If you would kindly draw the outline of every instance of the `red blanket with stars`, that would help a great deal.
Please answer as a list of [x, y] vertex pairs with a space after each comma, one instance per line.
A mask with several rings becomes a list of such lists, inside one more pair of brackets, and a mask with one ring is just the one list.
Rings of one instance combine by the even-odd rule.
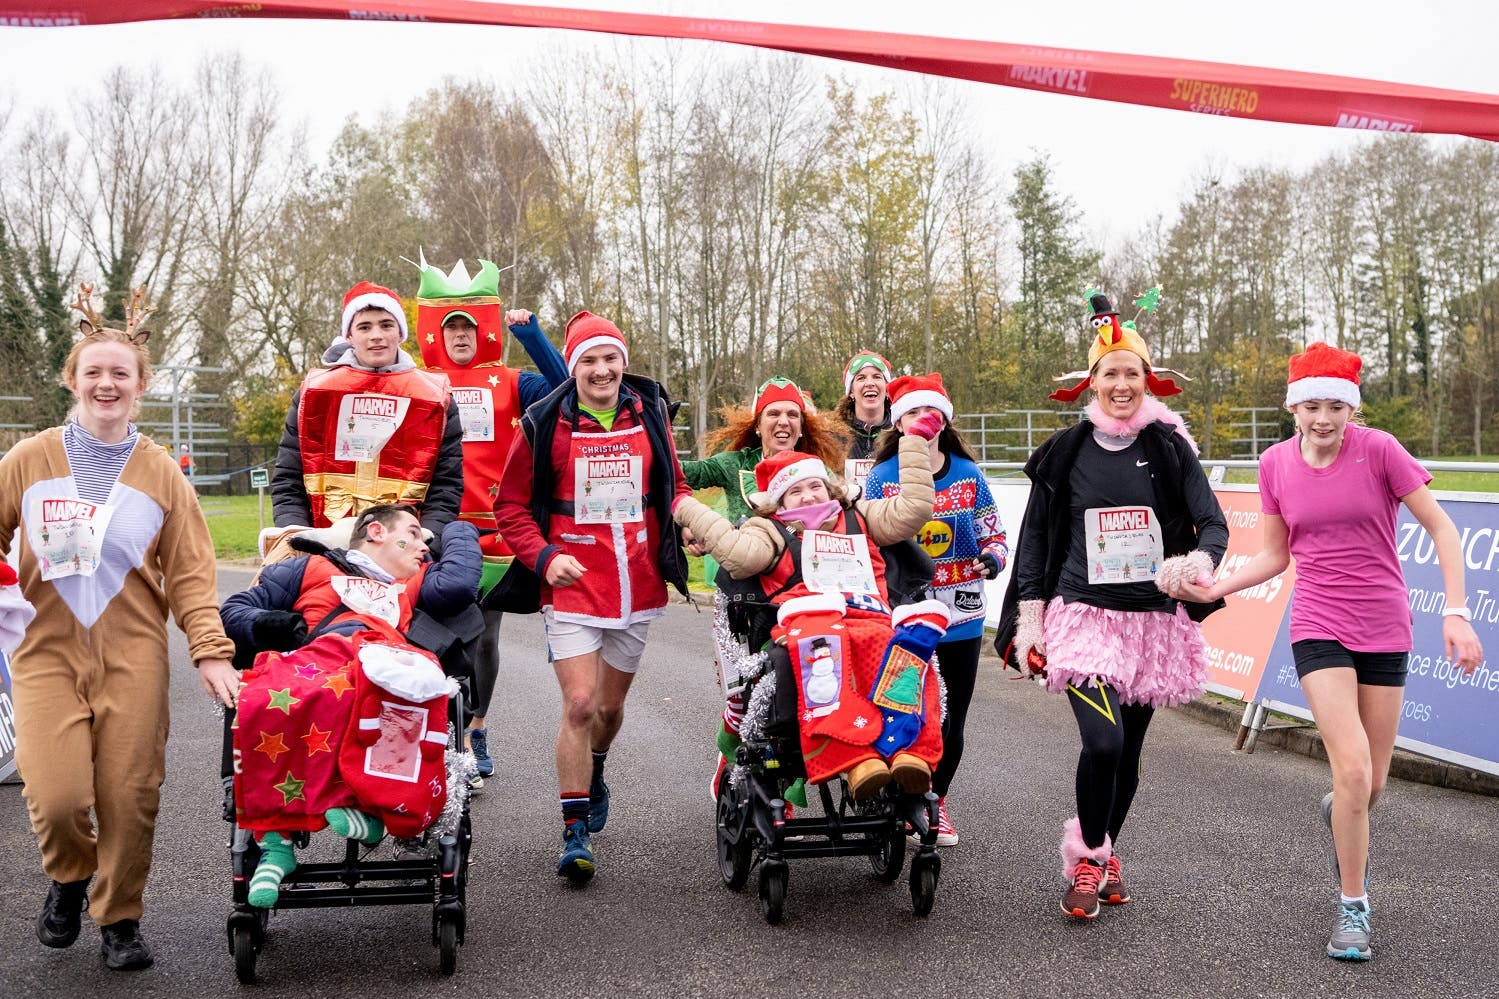
[[339, 748], [352, 716], [355, 700], [356, 643], [340, 634], [321, 635], [302, 649], [287, 653], [263, 652], [242, 678], [237, 715], [233, 726], [237, 825], [251, 831], [317, 831], [327, 824], [322, 814], [330, 808], [355, 805], [354, 795], [339, 775]]

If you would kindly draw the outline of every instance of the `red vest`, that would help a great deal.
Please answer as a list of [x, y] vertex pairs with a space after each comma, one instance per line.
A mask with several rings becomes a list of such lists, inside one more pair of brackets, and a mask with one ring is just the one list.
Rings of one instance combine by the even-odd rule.
[[[302, 578], [301, 590], [292, 608], [304, 617], [309, 629], [316, 629], [341, 602], [353, 612], [362, 613], [385, 620], [403, 634], [408, 630], [427, 565], [410, 578], [387, 584], [374, 579], [346, 574], [329, 559], [315, 556], [309, 559]], [[391, 621], [379, 611], [387, 606], [397, 614], [397, 621]]]
[[[788, 544], [774, 566], [761, 575], [761, 585], [766, 594], [775, 593], [790, 579], [796, 567], [792, 549]], [[880, 549], [871, 539], [869, 546], [871, 567], [882, 599], [888, 608], [889, 600], [885, 577], [885, 566]], [[778, 605], [792, 598], [809, 595], [811, 592], [804, 583], [799, 583], [777, 596], [774, 602]], [[834, 533], [851, 534], [847, 527], [848, 509], [841, 510], [836, 521], [828, 530]], [[796, 544], [801, 544], [798, 534]]]
[[584, 509], [593, 509], [595, 518], [601, 516], [601, 499], [612, 480], [633, 458], [639, 461], [638, 485], [642, 491], [651, 479], [652, 455], [645, 426], [635, 423], [624, 425], [627, 409], [622, 406], [611, 432], [558, 433], [553, 441], [553, 506], [547, 540], [578, 560], [588, 572], [574, 585], [550, 589], [551, 605], [565, 620], [605, 627], [623, 627], [658, 616], [668, 597], [657, 560], [659, 524], [644, 495], [613, 494], [621, 497], [617, 505], [609, 506], [606, 522], [578, 523]]
[[445, 434], [449, 383], [443, 374], [414, 369], [390, 373], [372, 373], [345, 366], [311, 371], [302, 384], [298, 416], [298, 435], [313, 527], [322, 527], [373, 505], [389, 503], [420, 503], [425, 499]]
[[[452, 384], [452, 397], [458, 406], [464, 429], [463, 444], [464, 488], [459, 518], [472, 522], [482, 531], [496, 529], [493, 509], [499, 482], [522, 412], [519, 395], [519, 371], [498, 363], [475, 367], [442, 369]], [[484, 534], [479, 541], [484, 555], [507, 556], [512, 554], [497, 534]]]

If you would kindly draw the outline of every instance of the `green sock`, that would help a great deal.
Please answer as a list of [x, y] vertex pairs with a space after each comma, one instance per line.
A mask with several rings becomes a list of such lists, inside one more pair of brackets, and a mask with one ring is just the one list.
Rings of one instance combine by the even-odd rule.
[[268, 909], [276, 904], [280, 887], [285, 878], [296, 868], [295, 854], [290, 843], [283, 835], [268, 831], [258, 842], [262, 855], [251, 880], [248, 895], [249, 905]]
[[340, 807], [331, 809], [324, 813], [324, 817], [333, 831], [340, 836], [357, 840], [367, 845], [374, 845], [382, 839], [385, 833], [383, 823], [377, 818], [352, 808]]
[[798, 778], [793, 784], [788, 787], [784, 795], [784, 800], [798, 807], [808, 807], [808, 801], [806, 793], [806, 778]]

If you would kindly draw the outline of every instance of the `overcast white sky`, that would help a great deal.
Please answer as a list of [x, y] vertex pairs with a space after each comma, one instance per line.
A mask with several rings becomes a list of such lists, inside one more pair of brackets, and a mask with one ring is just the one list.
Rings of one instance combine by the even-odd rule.
[[[1205, 0], [1023, 0], [808, 2], [804, 0], [555, 0], [549, 5], [833, 26], [1200, 59], [1397, 81], [1488, 93], [1499, 92], [1496, 0], [1266, 0], [1234, 4]], [[0, 28], [0, 101], [13, 100], [21, 108], [64, 104], [117, 62], [152, 65], [183, 78], [205, 52], [237, 48], [272, 68], [286, 95], [286, 117], [309, 122], [313, 140], [324, 143], [348, 113], [400, 107], [448, 74], [492, 74], [502, 82], [519, 83], [537, 58], [555, 58], [575, 46], [658, 46], [669, 43], [549, 30], [360, 22], [194, 20], [107, 27], [52, 29]], [[1112, 243], [1130, 234], [1157, 212], [1168, 211], [1209, 163], [1227, 169], [1263, 163], [1304, 166], [1333, 151], [1357, 149], [1369, 136], [1355, 131], [1246, 121], [956, 81], [952, 85], [968, 102], [979, 138], [1005, 173], [1036, 149], [1050, 151], [1060, 189], [1074, 199], [1098, 237]], [[911, 75], [816, 59], [820, 71], [843, 74], [870, 87], [909, 87]], [[716, 43], [672, 43], [702, 50]], [[731, 57], [749, 50], [724, 48]]]

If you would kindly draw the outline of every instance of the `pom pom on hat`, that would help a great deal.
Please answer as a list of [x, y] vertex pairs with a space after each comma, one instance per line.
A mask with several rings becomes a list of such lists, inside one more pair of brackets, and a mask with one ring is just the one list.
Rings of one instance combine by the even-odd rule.
[[1290, 358], [1288, 370], [1288, 385], [1285, 405], [1289, 407], [1312, 399], [1329, 399], [1343, 402], [1357, 408], [1361, 401], [1359, 374], [1363, 362], [1357, 354], [1336, 348], [1324, 342], [1314, 342], [1308, 346], [1305, 352]]
[[892, 424], [905, 414], [920, 406], [930, 406], [940, 411], [947, 420], [951, 421], [953, 414], [952, 402], [946, 392], [939, 372], [925, 375], [903, 376], [896, 379], [889, 384], [890, 417]]
[[829, 471], [821, 459], [813, 455], [797, 451], [785, 451], [760, 461], [754, 468], [758, 492], [749, 498], [754, 505], [777, 503], [793, 483], [810, 478], [819, 478], [830, 482]]
[[887, 383], [891, 380], [893, 372], [890, 362], [881, 355], [873, 351], [857, 351], [847, 363], [843, 376], [845, 393], [851, 393], [853, 380], [860, 370], [866, 367], [875, 367], [880, 372]]
[[342, 334], [347, 340], [354, 317], [360, 312], [367, 309], [379, 309], [388, 312], [397, 322], [401, 335], [400, 340], [404, 341], [408, 334], [405, 312], [398, 295], [390, 289], [363, 280], [352, 287], [344, 298], [341, 323]]
[[623, 335], [616, 325], [608, 320], [587, 311], [580, 311], [569, 320], [565, 329], [564, 359], [569, 375], [573, 374], [579, 360], [585, 352], [594, 347], [608, 345], [616, 347], [628, 366], [628, 349]]

